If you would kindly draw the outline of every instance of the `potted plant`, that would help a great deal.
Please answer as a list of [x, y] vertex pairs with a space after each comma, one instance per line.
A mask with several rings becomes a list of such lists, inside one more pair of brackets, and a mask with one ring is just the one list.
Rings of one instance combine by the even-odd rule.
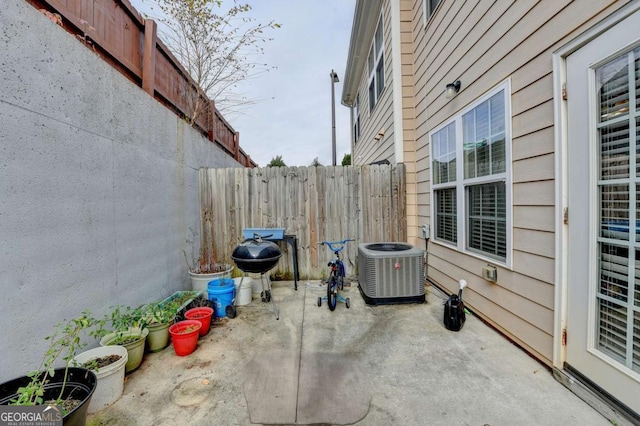
[[123, 392], [124, 388], [125, 365], [128, 359], [128, 352], [125, 347], [113, 345], [114, 346], [103, 346], [88, 350], [77, 355], [74, 358], [76, 365], [93, 371], [97, 378], [97, 387], [89, 404], [87, 412], [91, 414], [109, 406], [119, 399]]
[[149, 331], [146, 342], [146, 347], [148, 352], [157, 352], [163, 349], [169, 345], [169, 333], [168, 329], [174, 322], [179, 306], [179, 300], [166, 302], [160, 301], [154, 302], [145, 306], [146, 316], [145, 320]]
[[210, 307], [195, 307], [188, 310], [185, 314], [185, 318], [189, 320], [196, 320], [201, 322], [201, 327], [199, 332], [199, 336], [201, 337], [207, 334], [210, 328], [211, 320], [213, 315], [214, 309]]
[[[50, 343], [37, 370], [28, 374], [0, 385], [0, 405], [50, 405], [58, 405], [62, 407], [62, 419], [65, 424], [85, 425], [87, 409], [97, 384], [96, 375], [90, 370], [83, 368], [72, 367], [72, 361], [77, 351], [87, 344], [81, 340], [82, 335], [101, 323], [85, 311], [78, 317], [56, 325], [54, 333], [46, 338]], [[54, 368], [61, 358], [64, 363], [64, 367]]]
[[146, 337], [149, 333], [146, 321], [146, 317], [143, 306], [135, 308], [121, 306], [117, 306], [110, 315], [106, 316], [104, 321], [110, 323], [113, 331], [111, 332], [102, 331], [103, 336], [100, 340], [100, 345], [104, 346], [113, 345], [117, 345], [124, 346], [128, 352], [128, 359], [125, 366], [125, 373], [130, 373], [136, 370], [142, 362], [145, 348]]
[[191, 354], [196, 348], [199, 336], [199, 331], [202, 326], [201, 322], [196, 320], [184, 320], [174, 324], [168, 329], [171, 334], [173, 344], [176, 355], [181, 356], [185, 356]]
[[211, 281], [222, 278], [230, 278], [233, 270], [233, 266], [229, 264], [217, 262], [214, 254], [201, 248], [197, 252], [195, 248], [195, 242], [197, 238], [197, 233], [190, 227], [191, 237], [185, 241], [191, 247], [191, 263], [184, 249], [183, 252], [188, 269], [192, 284], [192, 290], [206, 293], [208, 284]]
[[[210, 300], [205, 296], [209, 295], [206, 292], [202, 294], [198, 292], [195, 297], [190, 298], [179, 307], [177, 313], [176, 318], [176, 322], [181, 321], [188, 319], [186, 316], [186, 312], [193, 308], [206, 307], [210, 308], [214, 308], [214, 302]], [[212, 316], [213, 321], [214, 316]]]

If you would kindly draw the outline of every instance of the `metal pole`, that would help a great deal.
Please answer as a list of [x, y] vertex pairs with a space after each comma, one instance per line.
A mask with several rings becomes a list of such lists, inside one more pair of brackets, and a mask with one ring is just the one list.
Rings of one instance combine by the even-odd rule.
[[332, 119], [332, 162], [333, 166], [337, 166], [336, 149], [336, 137], [335, 114], [335, 100], [334, 87], [335, 83], [339, 81], [336, 73], [332, 70], [330, 75], [331, 79], [331, 97]]

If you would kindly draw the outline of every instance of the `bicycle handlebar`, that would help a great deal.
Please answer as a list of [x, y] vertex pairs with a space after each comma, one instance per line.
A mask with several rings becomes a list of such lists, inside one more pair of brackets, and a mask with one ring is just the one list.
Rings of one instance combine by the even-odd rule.
[[338, 252], [343, 250], [347, 242], [351, 241], [355, 241], [355, 239], [345, 239], [341, 241], [331, 241], [333, 242], [326, 241], [318, 242], [318, 245], [326, 245], [334, 252]]

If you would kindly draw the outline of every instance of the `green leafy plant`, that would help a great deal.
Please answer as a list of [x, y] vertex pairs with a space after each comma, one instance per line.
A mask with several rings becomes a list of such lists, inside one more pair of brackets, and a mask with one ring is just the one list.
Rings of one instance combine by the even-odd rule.
[[29, 384], [18, 389], [17, 398], [11, 401], [11, 405], [40, 405], [44, 403], [43, 399], [45, 388], [55, 374], [55, 365], [61, 358], [65, 363], [64, 376], [60, 393], [54, 402], [57, 405], [65, 406], [62, 396], [65, 389], [69, 368], [72, 364], [74, 357], [79, 350], [85, 347], [87, 343], [81, 340], [82, 334], [87, 333], [92, 334], [95, 330], [102, 327], [103, 322], [93, 317], [89, 311], [83, 311], [81, 315], [68, 321], [55, 325], [55, 330], [53, 334], [45, 338], [50, 344], [42, 359], [40, 367], [27, 375], [32, 379]]
[[117, 337], [109, 343], [111, 344], [118, 345], [123, 345], [139, 339], [137, 337], [133, 337], [127, 334], [132, 328], [136, 328], [143, 330], [148, 324], [146, 312], [143, 305], [134, 308], [127, 306], [119, 305], [114, 308], [112, 312], [104, 317], [102, 324], [109, 323], [111, 326], [112, 331], [106, 330], [103, 326], [96, 332], [102, 336], [114, 331]]
[[159, 301], [151, 303], [145, 306], [145, 320], [148, 325], [161, 324], [166, 324], [175, 320], [176, 313], [181, 305], [177, 299], [166, 303]]

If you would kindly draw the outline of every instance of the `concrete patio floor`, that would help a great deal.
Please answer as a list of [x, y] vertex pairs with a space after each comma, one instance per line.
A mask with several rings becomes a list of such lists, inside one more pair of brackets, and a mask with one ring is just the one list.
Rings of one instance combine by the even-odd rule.
[[209, 334], [201, 338], [195, 353], [185, 357], [176, 357], [172, 345], [158, 353], [146, 354], [140, 369], [127, 376], [123, 395], [115, 404], [88, 417], [88, 425], [214, 425], [288, 424], [431, 425], [608, 425], [607, 420], [555, 380], [546, 368], [472, 315], [459, 333], [446, 330], [442, 322], [443, 296], [436, 288], [427, 287], [427, 304], [372, 306], [365, 305], [355, 282], [342, 293], [352, 301], [350, 310], [340, 303], [332, 313], [325, 304], [318, 308], [317, 298], [325, 294], [327, 288], [316, 281], [302, 281], [294, 292], [293, 282], [273, 282], [273, 293], [281, 317], [277, 321], [271, 306], [255, 298], [251, 304], [239, 307], [236, 319], [217, 319]]

